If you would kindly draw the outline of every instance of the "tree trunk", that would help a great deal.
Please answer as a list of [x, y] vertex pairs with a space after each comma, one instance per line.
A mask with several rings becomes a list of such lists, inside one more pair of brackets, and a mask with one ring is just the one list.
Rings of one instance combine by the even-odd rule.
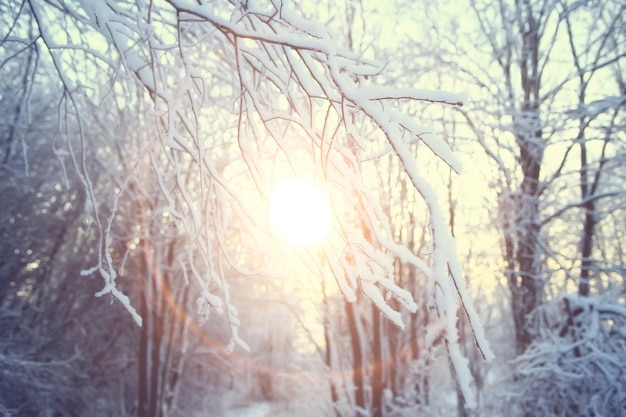
[[357, 320], [355, 303], [345, 302], [345, 310], [346, 312], [352, 350], [353, 368], [353, 380], [356, 411], [354, 415], [356, 417], [361, 416], [367, 410], [365, 397], [363, 357], [361, 336]]
[[383, 390], [384, 388], [383, 373], [382, 337], [381, 333], [382, 329], [381, 322], [381, 313], [375, 305], [371, 305], [373, 323], [372, 328], [373, 335], [372, 364], [371, 388], [372, 392], [372, 406], [371, 417], [383, 417]]
[[534, 140], [538, 140], [539, 136], [531, 139], [522, 138], [518, 140], [521, 153], [522, 169], [524, 176], [517, 200], [512, 202], [517, 206], [513, 208], [516, 212], [514, 225], [512, 229], [516, 236], [517, 247], [514, 255], [511, 253], [516, 270], [509, 275], [509, 287], [512, 297], [512, 311], [515, 324], [517, 354], [524, 352], [533, 340], [532, 327], [529, 322], [532, 313], [541, 304], [543, 296], [543, 283], [539, 234], [540, 230], [539, 209], [539, 161], [541, 155], [535, 149]]
[[533, 13], [532, 6], [520, 0], [516, 1], [519, 29], [522, 36], [522, 46], [520, 64], [521, 87], [523, 94], [523, 100], [519, 113], [514, 115], [514, 133], [519, 151], [519, 162], [523, 177], [520, 187], [508, 209], [513, 211], [513, 224], [507, 233], [513, 233], [516, 246], [515, 253], [508, 253], [509, 269], [515, 267], [515, 271], [509, 271], [509, 279], [508, 283], [512, 298], [512, 312], [514, 317], [517, 353], [523, 353], [533, 340], [532, 327], [529, 322], [531, 315], [543, 300], [543, 280], [539, 240], [540, 224], [538, 199], [542, 191], [540, 184], [540, 170], [545, 146], [542, 134], [539, 105], [540, 99], [539, 49], [540, 31], [539, 24]]
[[331, 398], [331, 405], [335, 413], [336, 417], [341, 417], [340, 412], [336, 407], [339, 399], [337, 389], [333, 375], [332, 347], [331, 342], [330, 315], [325, 283], [322, 280], [323, 305], [324, 309], [324, 330], [325, 352], [325, 364], [329, 372], [329, 382]]
[[148, 299], [149, 295], [147, 291], [148, 283], [146, 283], [146, 288], [142, 293], [141, 298], [140, 313], [144, 320], [140, 332], [138, 359], [138, 417], [151, 417], [155, 411], [150, 408], [150, 400], [151, 396], [150, 387], [151, 371], [152, 371], [150, 350], [151, 348], [150, 331], [151, 323], [149, 309], [149, 303]]

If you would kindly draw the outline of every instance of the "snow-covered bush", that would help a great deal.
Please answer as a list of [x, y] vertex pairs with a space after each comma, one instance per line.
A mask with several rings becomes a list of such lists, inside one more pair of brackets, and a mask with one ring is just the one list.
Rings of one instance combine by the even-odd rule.
[[626, 308], [616, 300], [586, 298], [569, 295], [552, 301], [536, 316], [538, 339], [526, 351], [513, 362], [512, 389], [507, 394], [507, 399], [501, 403], [509, 416], [626, 416]]

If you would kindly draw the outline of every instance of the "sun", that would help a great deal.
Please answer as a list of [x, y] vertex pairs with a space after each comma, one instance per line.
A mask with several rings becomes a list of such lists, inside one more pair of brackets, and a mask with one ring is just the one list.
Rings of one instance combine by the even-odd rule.
[[300, 245], [311, 245], [319, 242], [330, 232], [331, 222], [331, 211], [329, 201], [316, 186], [306, 181], [299, 179], [288, 179], [279, 183], [272, 193], [270, 203], [270, 214], [273, 227], [280, 235], [293, 243]]

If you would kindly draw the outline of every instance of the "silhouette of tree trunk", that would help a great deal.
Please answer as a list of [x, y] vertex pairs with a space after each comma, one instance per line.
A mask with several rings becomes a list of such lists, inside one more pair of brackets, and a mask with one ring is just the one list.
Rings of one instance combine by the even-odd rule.
[[357, 313], [357, 303], [345, 302], [345, 309], [350, 339], [352, 358], [352, 377], [354, 389], [355, 412], [354, 416], [357, 417], [366, 415], [367, 406], [365, 394], [365, 382], [363, 346], [362, 339]]
[[371, 412], [371, 417], [383, 417], [383, 392], [385, 387], [383, 369], [384, 363], [382, 347], [382, 336], [381, 313], [375, 306], [371, 306], [372, 322], [372, 361], [371, 365], [372, 369], [371, 382], [372, 399]]

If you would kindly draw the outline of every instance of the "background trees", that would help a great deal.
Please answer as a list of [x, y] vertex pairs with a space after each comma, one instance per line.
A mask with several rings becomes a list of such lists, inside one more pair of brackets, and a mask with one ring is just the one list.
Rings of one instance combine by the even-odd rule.
[[[571, 327], [581, 315], [597, 325], [612, 328], [616, 321], [604, 319], [587, 309], [588, 303], [607, 303], [613, 311], [615, 300], [611, 286], [623, 287], [623, 278], [615, 274], [601, 246], [621, 247], [623, 239], [611, 233], [606, 238], [596, 222], [613, 224], [611, 205], [623, 203], [623, 186], [613, 182], [621, 175], [609, 167], [623, 159], [623, 127], [617, 127], [623, 115], [622, 71], [624, 51], [613, 42], [622, 33], [614, 28], [624, 25], [621, 6], [583, 2], [501, 2], [497, 3], [468, 2], [475, 23], [462, 27], [432, 54], [459, 73], [480, 99], [467, 101], [469, 105], [459, 110], [473, 139], [480, 143], [493, 167], [492, 183], [498, 198], [498, 227], [502, 237], [502, 258], [509, 291], [516, 338], [515, 385], [524, 392], [517, 397], [520, 413], [550, 415], [561, 412], [566, 403], [568, 415], [614, 413], [618, 403], [610, 401], [599, 385], [588, 391], [576, 383], [582, 376], [575, 370], [565, 381], [552, 378], [565, 368], [548, 366], [543, 355], [559, 357], [558, 363], [576, 359], [579, 367], [596, 360], [573, 347], [587, 338]], [[550, 398], [538, 402], [539, 392], [530, 387], [552, 392]], [[591, 396], [581, 402], [572, 399], [584, 392]], [[600, 342], [594, 349], [612, 349]], [[467, 22], [466, 16], [459, 16], [457, 22]]]

